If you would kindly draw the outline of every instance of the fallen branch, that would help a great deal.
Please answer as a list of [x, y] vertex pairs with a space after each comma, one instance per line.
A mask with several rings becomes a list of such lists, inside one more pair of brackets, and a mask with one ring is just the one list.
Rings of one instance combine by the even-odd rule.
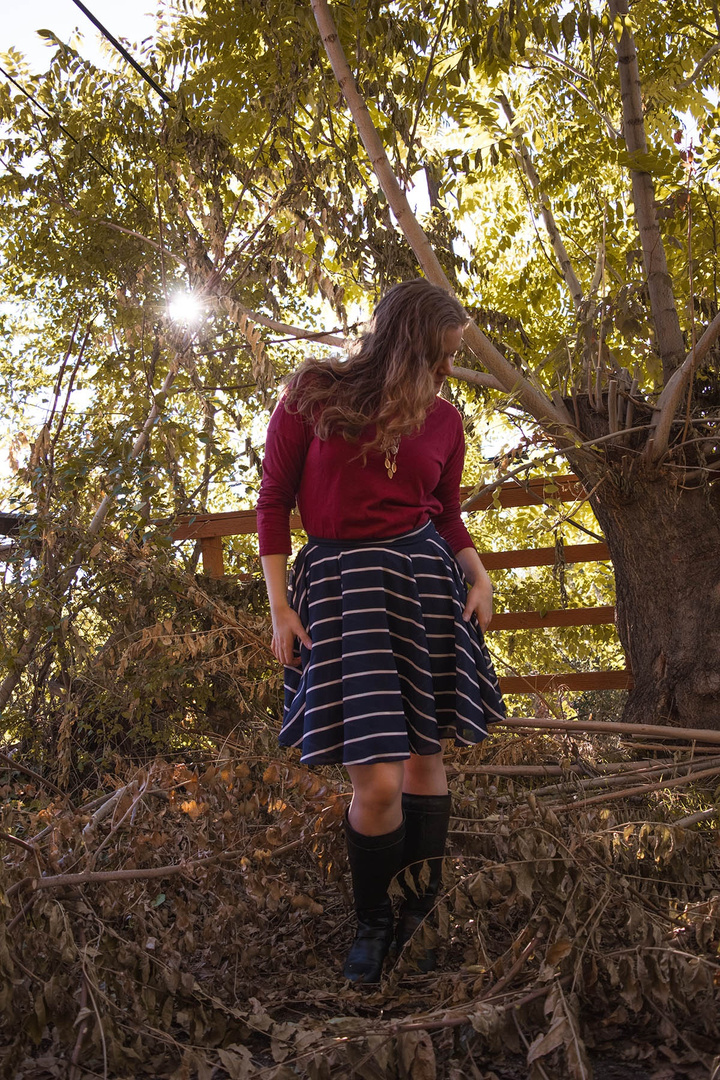
[[[644, 778], [685, 768], [697, 772], [703, 765], [706, 769], [710, 763], [706, 761], [694, 765], [688, 762], [667, 762], [638, 769], [631, 768], [614, 775], [610, 775], [590, 777], [575, 783], [573, 788], [566, 787], [566, 790], [578, 791], [604, 786], [608, 789], [632, 781], [639, 781]], [[547, 794], [559, 794], [564, 789], [558, 784], [532, 789], [532, 796], [537, 797]], [[500, 805], [515, 801], [515, 796], [502, 796], [495, 801]], [[720, 767], [720, 758], [712, 759], [712, 764]]]
[[[471, 775], [481, 775], [519, 777], [530, 776], [562, 776], [568, 774], [579, 774], [587, 777], [587, 770], [583, 765], [571, 764], [566, 766], [556, 765], [490, 765], [464, 766], [460, 764], [448, 764], [447, 769], [449, 776], [455, 776], [460, 774]], [[657, 764], [652, 759], [629, 762], [607, 763], [598, 763], [591, 766], [598, 774], [608, 773], [633, 772], [647, 766]], [[539, 789], [535, 789], [534, 794], [537, 794]]]
[[[60, 888], [74, 888], [82, 885], [109, 882], [149, 880], [192, 873], [217, 863], [228, 862], [245, 857], [248, 853], [248, 848], [227, 852], [181, 863], [143, 869], [138, 869], [103, 871], [85, 871], [73, 874], [61, 874], [43, 877], [26, 877], [10, 886], [5, 895], [9, 898], [27, 889], [34, 890]], [[304, 840], [298, 839], [274, 850], [267, 857], [271, 859], [295, 849], [303, 844]]]
[[535, 935], [522, 951], [514, 963], [503, 977], [485, 992], [481, 996], [479, 1000], [484, 1001], [496, 996], [508, 986], [540, 943], [545, 937], [550, 927], [549, 920], [543, 919]]
[[636, 724], [622, 722], [559, 720], [553, 719], [512, 717], [493, 724], [493, 730], [505, 727], [515, 730], [520, 729], [525, 731], [535, 729], [574, 733], [580, 735], [586, 733], [612, 733], [647, 735], [687, 742], [703, 742], [720, 745], [720, 731], [706, 729], [680, 728], [664, 725]]
[[676, 827], [688, 827], [691, 825], [716, 818], [720, 815], [720, 809], [713, 807], [703, 811], [699, 811], [680, 819], [675, 820], [672, 824]]
[[720, 765], [710, 769], [696, 770], [685, 775], [650, 785], [644, 785], [613, 792], [608, 792], [572, 803], [552, 805], [551, 809], [555, 812], [579, 809], [607, 801], [648, 794], [653, 792], [686, 785], [708, 777], [720, 775]]
[[99, 807], [92, 815], [87, 823], [82, 830], [83, 836], [86, 840], [94, 831], [97, 825], [109, 815], [114, 812], [115, 807], [125, 792], [137, 782], [134, 780], [129, 784], [125, 785], [117, 789], [108, 796], [103, 798]]
[[[642, 750], [647, 750], [656, 752], [672, 750], [679, 750], [680, 748], [669, 747], [666, 743], [658, 741], [659, 742], [638, 743], [633, 740], [621, 740], [621, 744], [625, 749]], [[700, 746], [694, 745], [685, 752], [702, 755], [713, 755], [717, 752], [714, 746]]]

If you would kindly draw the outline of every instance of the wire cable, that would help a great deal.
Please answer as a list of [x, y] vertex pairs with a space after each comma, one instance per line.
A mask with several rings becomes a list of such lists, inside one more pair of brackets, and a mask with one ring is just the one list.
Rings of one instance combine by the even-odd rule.
[[102, 34], [135, 70], [156, 92], [166, 104], [171, 104], [171, 99], [152, 77], [132, 56], [122, 45], [92, 13], [80, 0], [72, 0], [76, 5]]
[[[81, 146], [81, 141], [72, 134], [57, 118], [8, 72], [0, 65], [0, 73], [11, 83], [50, 120], [56, 120], [61, 131], [76, 145]], [[119, 183], [135, 201], [138, 205], [149, 212], [148, 207], [132, 190], [123, 180], [119, 178], [98, 158], [88, 149], [87, 145], [82, 145], [92, 161], [115, 183]]]

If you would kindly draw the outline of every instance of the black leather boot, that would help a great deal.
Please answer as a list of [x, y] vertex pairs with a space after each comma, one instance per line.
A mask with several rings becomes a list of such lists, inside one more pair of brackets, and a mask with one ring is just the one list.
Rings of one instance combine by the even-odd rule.
[[[401, 907], [396, 933], [398, 954], [434, 907], [440, 887], [442, 876], [442, 866], [449, 823], [451, 804], [451, 795], [420, 795], [403, 793], [402, 800], [406, 827], [403, 866], [408, 868], [412, 879], [412, 887], [405, 879], [403, 874], [400, 878], [405, 897]], [[428, 949], [424, 956], [413, 961], [421, 972], [429, 972], [437, 966], [434, 949]], [[426, 861], [429, 869], [429, 879], [426, 885], [421, 884], [422, 868]]]
[[383, 962], [393, 938], [393, 913], [388, 891], [390, 883], [402, 866], [405, 838], [405, 826], [403, 822], [395, 831], [378, 836], [366, 836], [355, 831], [346, 818], [345, 825], [347, 846], [357, 920], [357, 931], [343, 970], [344, 977], [354, 983], [374, 983], [380, 980]]

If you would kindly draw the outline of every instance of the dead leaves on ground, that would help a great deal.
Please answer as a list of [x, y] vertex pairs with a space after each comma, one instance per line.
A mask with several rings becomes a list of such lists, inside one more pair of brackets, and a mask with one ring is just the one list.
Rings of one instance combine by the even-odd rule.
[[[717, 1052], [720, 930], [720, 847], [716, 828], [678, 829], [667, 823], [659, 800], [559, 816], [515, 779], [513, 805], [502, 802], [498, 784], [457, 781], [452, 839], [435, 926], [421, 931], [440, 950], [441, 970], [425, 977], [412, 971], [414, 942], [377, 989], [344, 985], [339, 968], [352, 931], [341, 826], [348, 794], [338, 769], [314, 771], [264, 756], [259, 745], [222, 753], [201, 768], [160, 760], [110, 779], [104, 793], [72, 810], [64, 801], [21, 797], [31, 785], [6, 785], [2, 829], [29, 842], [32, 850], [3, 845], [0, 953], [3, 1075], [25, 1080], [57, 1076], [161, 1077], [186, 1080], [333, 1078], [428, 1080], [525, 1076], [591, 1080], [593, 1058], [611, 1051], [646, 1063], [646, 1075], [670, 1065], [674, 1076], [707, 1079]], [[546, 756], [553, 739], [540, 737], [523, 752]], [[67, 883], [47, 890], [33, 886], [39, 875], [60, 877]], [[508, 758], [516, 754], [517, 738], [507, 736]], [[106, 879], [82, 882], [92, 872]]]

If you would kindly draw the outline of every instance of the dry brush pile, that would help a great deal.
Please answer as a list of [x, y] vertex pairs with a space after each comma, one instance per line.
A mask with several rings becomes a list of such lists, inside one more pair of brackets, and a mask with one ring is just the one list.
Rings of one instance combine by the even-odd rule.
[[[413, 972], [413, 943], [376, 989], [350, 988], [339, 975], [351, 928], [341, 826], [349, 791], [338, 769], [309, 770], [268, 752], [266, 733], [251, 729], [242, 745], [225, 738], [205, 750], [204, 764], [156, 759], [107, 777], [75, 805], [31, 778], [11, 772], [4, 787], [0, 961], [3, 1077], [331, 1078], [704, 1077], [719, 1075], [720, 843], [707, 776], [673, 790], [656, 782], [685, 774], [700, 757], [705, 775], [714, 756], [664, 751], [664, 759], [638, 760], [617, 738], [499, 732], [481, 748], [451, 757], [455, 815], [435, 929], [423, 931], [439, 943], [440, 969], [429, 976]], [[648, 770], [657, 790], [631, 797], [622, 793], [648, 784]], [[607, 1071], [614, 1059], [624, 1059], [624, 1072]]]
[[[720, 846], [713, 792], [720, 772], [720, 749], [647, 735], [633, 743], [612, 732], [586, 738], [580, 725], [565, 733], [503, 727], [479, 748], [450, 755], [454, 812], [441, 901], [425, 934], [439, 948], [439, 971], [421, 976], [413, 966], [414, 941], [375, 988], [350, 988], [339, 974], [353, 927], [341, 827], [350, 792], [340, 769], [308, 770], [274, 748], [281, 676], [269, 653], [266, 615], [255, 584], [205, 581], [156, 549], [106, 536], [68, 601], [45, 594], [47, 640], [29, 665], [4, 719], [9, 727], [0, 776], [0, 1076], [17, 1080], [154, 1077], [177, 1080], [373, 1078], [530, 1080], [606, 1080], [719, 1076]], [[25, 578], [18, 572], [0, 596], [5, 631], [37, 610], [24, 601]], [[607, 1071], [620, 1055], [625, 1073]]]

